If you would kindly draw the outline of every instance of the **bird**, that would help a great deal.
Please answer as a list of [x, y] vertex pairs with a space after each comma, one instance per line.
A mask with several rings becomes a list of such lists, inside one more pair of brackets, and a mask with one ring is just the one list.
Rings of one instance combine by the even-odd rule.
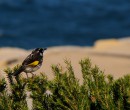
[[42, 65], [43, 59], [43, 54], [46, 49], [47, 51], [47, 48], [37, 48], [33, 50], [32, 53], [28, 55], [22, 63], [22, 65], [18, 68], [20, 69], [16, 70], [17, 71], [13, 73], [13, 76], [18, 76], [20, 73], [25, 72], [28, 79], [28, 73], [32, 73], [31, 74], [34, 75], [33, 72], [37, 71]]

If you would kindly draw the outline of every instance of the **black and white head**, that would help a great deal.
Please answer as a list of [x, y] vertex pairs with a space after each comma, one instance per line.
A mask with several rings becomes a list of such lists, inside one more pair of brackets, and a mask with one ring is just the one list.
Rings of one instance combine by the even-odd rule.
[[32, 53], [33, 54], [40, 54], [42, 56], [44, 51], [48, 49], [46, 48], [37, 48], [33, 50]]

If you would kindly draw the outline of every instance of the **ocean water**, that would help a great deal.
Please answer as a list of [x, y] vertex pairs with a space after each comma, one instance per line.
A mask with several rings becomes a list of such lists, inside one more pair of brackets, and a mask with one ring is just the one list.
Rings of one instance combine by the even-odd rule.
[[116, 38], [120, 38], [130, 36], [130, 0], [0, 0], [0, 47], [10, 46], [13, 47], [18, 47], [22, 48], [29, 49], [37, 47], [45, 47], [65, 45], [92, 46], [95, 41], [99, 39]]

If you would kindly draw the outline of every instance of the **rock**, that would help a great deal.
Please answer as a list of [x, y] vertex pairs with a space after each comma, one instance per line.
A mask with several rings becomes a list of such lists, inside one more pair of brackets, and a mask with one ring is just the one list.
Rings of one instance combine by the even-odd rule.
[[115, 47], [122, 46], [122, 43], [120, 42], [116, 39], [108, 39], [110, 40], [106, 39], [108, 40], [99, 40], [95, 42], [94, 47], [96, 49], [102, 50], [107, 48], [111, 48]]

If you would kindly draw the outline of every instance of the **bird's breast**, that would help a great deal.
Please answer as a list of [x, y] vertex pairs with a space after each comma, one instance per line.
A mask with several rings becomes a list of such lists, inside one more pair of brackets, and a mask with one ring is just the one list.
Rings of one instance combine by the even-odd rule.
[[31, 67], [33, 66], [27, 66], [24, 71], [24, 72], [29, 73], [33, 72], [37, 70], [42, 66], [40, 65], [36, 65], [38, 66], [33, 67], [35, 66]]

